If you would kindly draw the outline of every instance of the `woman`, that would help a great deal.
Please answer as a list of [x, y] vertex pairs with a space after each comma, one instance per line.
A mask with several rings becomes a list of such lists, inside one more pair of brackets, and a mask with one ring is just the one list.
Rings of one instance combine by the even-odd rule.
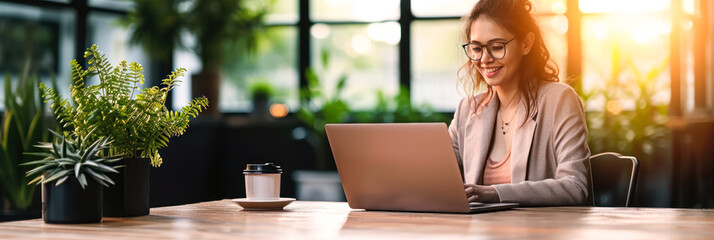
[[[480, 0], [464, 19], [464, 49], [469, 59], [458, 72], [468, 94], [459, 105], [449, 129], [455, 151], [463, 172], [465, 190], [470, 202], [516, 202], [524, 206], [563, 205], [585, 205], [591, 203], [589, 166], [590, 151], [586, 143], [587, 131], [582, 104], [575, 92], [567, 85], [558, 82], [558, 69], [545, 46], [539, 27], [531, 14], [532, 6], [528, 0]], [[487, 90], [476, 95], [474, 91], [484, 86]]]

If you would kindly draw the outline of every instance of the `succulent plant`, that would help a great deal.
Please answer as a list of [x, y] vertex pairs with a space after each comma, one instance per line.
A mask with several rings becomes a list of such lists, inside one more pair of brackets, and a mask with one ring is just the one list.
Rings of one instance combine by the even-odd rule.
[[39, 143], [36, 147], [45, 150], [44, 152], [24, 153], [27, 155], [46, 157], [44, 159], [25, 163], [22, 165], [41, 165], [25, 173], [29, 176], [40, 174], [27, 184], [37, 183], [37, 184], [50, 182], [56, 180], [56, 186], [67, 180], [72, 173], [84, 189], [88, 184], [88, 177], [107, 187], [114, 183], [106, 173], [119, 173], [116, 169], [122, 166], [114, 166], [110, 167], [111, 164], [121, 160], [121, 155], [108, 156], [108, 157], [102, 155], [102, 150], [108, 149], [111, 141], [108, 137], [102, 137], [93, 142], [87, 141], [91, 132], [84, 136], [64, 136], [53, 131], [49, 130], [54, 136], [54, 142], [50, 143], [44, 142]]

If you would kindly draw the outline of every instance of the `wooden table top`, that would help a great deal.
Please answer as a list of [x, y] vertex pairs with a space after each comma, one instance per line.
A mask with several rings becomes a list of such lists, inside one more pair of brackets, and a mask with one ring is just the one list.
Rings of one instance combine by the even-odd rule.
[[282, 211], [244, 211], [228, 199], [187, 205], [153, 208], [149, 216], [129, 218], [104, 218], [103, 223], [66, 225], [46, 224], [40, 219], [0, 223], [0, 239], [145, 239], [150, 238], [173, 239], [333, 239], [337, 238], [360, 239], [393, 239], [397, 238], [440, 239], [609, 239], [702, 239], [714, 239], [714, 210], [634, 208], [564, 207], [532, 208], [521, 208], [505, 211], [475, 214], [447, 214], [367, 211], [350, 209], [345, 202], [294, 202]]

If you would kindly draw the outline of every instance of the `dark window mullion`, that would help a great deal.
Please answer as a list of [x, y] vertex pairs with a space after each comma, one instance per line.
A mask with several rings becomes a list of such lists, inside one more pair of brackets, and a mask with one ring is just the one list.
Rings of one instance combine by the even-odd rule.
[[[299, 17], [298, 26], [299, 30], [298, 37], [298, 59], [299, 89], [302, 89], [308, 86], [308, 83], [306, 75], [307, 68], [309, 67], [311, 60], [311, 53], [310, 30], [312, 24], [310, 17], [310, 0], [299, 0]], [[306, 100], [299, 96], [299, 100], [302, 105]]]
[[[76, 29], [75, 34], [75, 59], [84, 59], [84, 53], [88, 43], [87, 42], [88, 27], [87, 24], [89, 9], [88, 5], [87, 0], [73, 0], [71, 3], [72, 8], [74, 8], [75, 12]], [[85, 61], [78, 61], [83, 66], [87, 65]]]
[[408, 99], [411, 105], [411, 48], [411, 24], [414, 19], [411, 9], [411, 0], [401, 0], [400, 9], [400, 16], [399, 22], [401, 29], [401, 39], [399, 43], [399, 54], [398, 58], [399, 66], [399, 81], [400, 89], [404, 88], [408, 90], [406, 99]]

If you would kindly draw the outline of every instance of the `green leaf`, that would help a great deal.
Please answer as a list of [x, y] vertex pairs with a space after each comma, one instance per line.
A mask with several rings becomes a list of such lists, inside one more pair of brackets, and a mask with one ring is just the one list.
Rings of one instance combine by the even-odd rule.
[[39, 176], [35, 178], [29, 182], [28, 183], [27, 185], [37, 184], [41, 183], [42, 178], [44, 177], [41, 176]]
[[102, 180], [97, 182], [106, 182], [112, 185], [116, 184], [110, 179], [110, 178], [103, 174], [99, 173], [96, 172], [88, 168], [87, 167], [87, 172], [92, 178]]
[[342, 74], [338, 79], [335, 91], [335, 95], [333, 98], [333, 99], [337, 99], [341, 98], [342, 92], [345, 86], [346, 86], [346, 82], [348, 78], [346, 74]]
[[84, 173], [80, 173], [77, 177], [77, 179], [82, 187], [84, 190], [88, 184]]
[[77, 162], [76, 164], [75, 162], [74, 169], [75, 177], [79, 177], [82, 164], [82, 162]]
[[47, 157], [49, 157], [54, 156], [50, 153], [44, 152], [24, 152], [23, 155], [30, 156]]
[[69, 170], [55, 169], [55, 170], [47, 174], [49, 175], [42, 181], [43, 183], [50, 182], [66, 175], [71, 173], [72, 171], [73, 170]]
[[88, 148], [81, 157], [81, 160], [79, 161], [83, 162], [90, 158], [90, 156], [92, 156], [96, 155], [101, 143], [103, 142], [103, 139], [98, 139], [88, 147]]
[[44, 171], [50, 169], [54, 168], [56, 166], [50, 165], [41, 165], [43, 166], [39, 166], [27, 172], [26, 171], [26, 176], [28, 177]]
[[107, 165], [102, 164], [98, 164], [95, 166], [91, 166], [94, 168], [100, 171], [105, 172], [118, 173], [118, 171], [113, 168], [107, 166]]
[[53, 162], [53, 159], [41, 159], [43, 160], [39, 160], [27, 162], [19, 164], [20, 165], [32, 165], [43, 164], [47, 164]]
[[58, 186], [62, 183], [68, 179], [69, 175], [67, 175], [62, 178], [58, 180], [57, 179], [55, 186]]

